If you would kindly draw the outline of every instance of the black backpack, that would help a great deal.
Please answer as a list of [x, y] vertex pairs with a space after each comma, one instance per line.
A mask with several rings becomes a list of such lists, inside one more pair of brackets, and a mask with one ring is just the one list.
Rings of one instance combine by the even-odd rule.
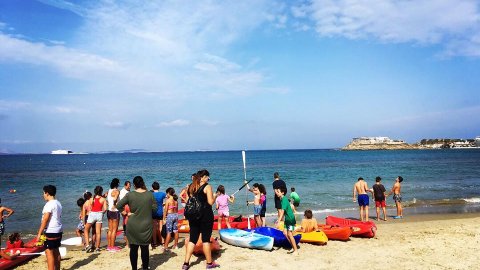
[[208, 184], [204, 184], [191, 196], [189, 198], [186, 203], [184, 210], [184, 216], [185, 216], [187, 220], [199, 220], [202, 218], [204, 205], [198, 200], [198, 193]]

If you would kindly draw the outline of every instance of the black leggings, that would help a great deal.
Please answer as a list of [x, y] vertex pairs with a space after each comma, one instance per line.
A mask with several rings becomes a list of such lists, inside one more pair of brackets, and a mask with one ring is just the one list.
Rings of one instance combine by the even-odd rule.
[[141, 250], [142, 268], [144, 269], [148, 269], [149, 265], [149, 246], [147, 245], [140, 245], [130, 244], [130, 260], [132, 268], [132, 270], [137, 270], [138, 252], [138, 250], [139, 246]]
[[199, 238], [200, 234], [202, 235], [202, 242], [205, 243], [210, 242], [210, 240], [212, 233], [213, 223], [215, 222], [208, 220], [209, 221], [205, 221], [199, 220], [201, 221], [189, 221], [190, 230], [189, 241], [195, 244], [196, 244]]

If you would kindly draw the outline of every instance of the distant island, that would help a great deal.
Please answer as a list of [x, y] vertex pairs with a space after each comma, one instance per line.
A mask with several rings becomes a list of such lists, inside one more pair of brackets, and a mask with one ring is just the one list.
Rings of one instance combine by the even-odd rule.
[[422, 139], [419, 143], [409, 144], [402, 140], [393, 140], [388, 137], [363, 137], [353, 138], [349, 144], [342, 148], [342, 150], [398, 150], [421, 149], [430, 149], [473, 148], [480, 148], [480, 135], [474, 139]]

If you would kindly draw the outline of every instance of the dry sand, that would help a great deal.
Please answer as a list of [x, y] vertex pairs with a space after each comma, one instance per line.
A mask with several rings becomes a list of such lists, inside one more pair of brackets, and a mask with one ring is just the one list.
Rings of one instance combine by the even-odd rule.
[[[287, 250], [275, 248], [272, 252], [239, 248], [223, 243], [221, 252], [214, 256], [217, 262], [221, 265], [221, 269], [303, 269], [404, 269], [479, 269], [480, 261], [478, 257], [480, 253], [480, 213], [472, 214], [445, 214], [409, 216], [402, 220], [377, 221], [378, 232], [375, 238], [370, 239], [352, 238], [349, 242], [330, 241], [324, 246], [316, 246], [308, 244], [302, 244], [297, 257], [287, 254]], [[106, 269], [125, 270], [130, 269], [128, 253], [128, 248], [116, 253], [103, 251], [99, 254], [87, 254], [76, 248], [71, 248], [61, 263], [61, 269]], [[158, 249], [150, 252], [150, 269], [180, 269], [183, 262], [185, 252], [182, 248], [176, 251], [161, 253]], [[22, 270], [39, 269], [46, 269], [45, 257], [39, 257], [17, 268]], [[192, 256], [192, 269], [205, 269], [205, 258]], [[139, 259], [139, 268], [141, 263]]]

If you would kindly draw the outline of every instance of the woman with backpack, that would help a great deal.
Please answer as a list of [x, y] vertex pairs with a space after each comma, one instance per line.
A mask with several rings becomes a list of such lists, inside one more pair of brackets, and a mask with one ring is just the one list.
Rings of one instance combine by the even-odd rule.
[[[220, 265], [213, 261], [211, 253], [210, 240], [212, 233], [214, 218], [212, 207], [215, 201], [215, 197], [212, 190], [212, 186], [208, 184], [209, 179], [210, 179], [208, 170], [204, 170], [199, 171], [192, 179], [192, 183], [188, 186], [187, 193], [189, 197], [185, 211], [185, 215], [189, 222], [190, 230], [189, 242], [186, 248], [186, 254], [182, 270], [188, 270], [190, 267], [189, 262], [196, 244], [199, 238], [200, 234], [202, 235], [203, 251], [207, 262], [206, 269], [209, 269], [219, 267]], [[193, 211], [188, 211], [189, 208], [192, 209], [191, 205], [196, 205]]]

